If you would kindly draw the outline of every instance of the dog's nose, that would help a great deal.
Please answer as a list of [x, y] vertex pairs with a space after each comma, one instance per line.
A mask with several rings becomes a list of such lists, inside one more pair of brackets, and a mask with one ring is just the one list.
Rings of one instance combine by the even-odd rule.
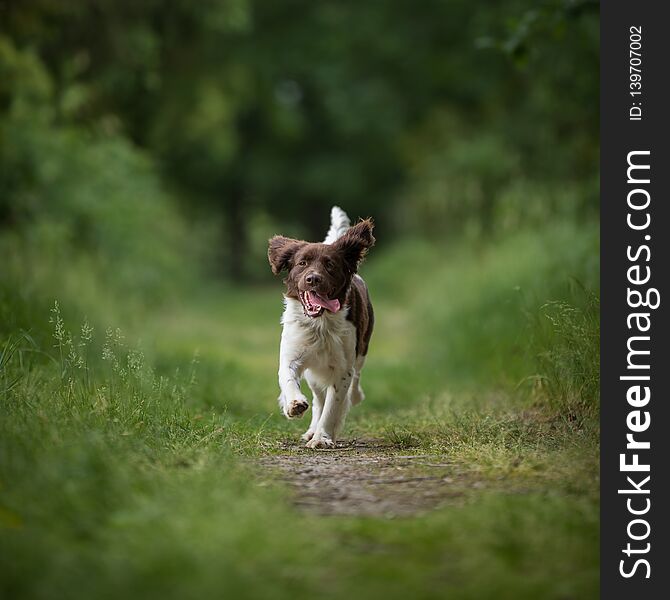
[[308, 285], [317, 285], [322, 282], [322, 276], [316, 273], [310, 273], [305, 279]]

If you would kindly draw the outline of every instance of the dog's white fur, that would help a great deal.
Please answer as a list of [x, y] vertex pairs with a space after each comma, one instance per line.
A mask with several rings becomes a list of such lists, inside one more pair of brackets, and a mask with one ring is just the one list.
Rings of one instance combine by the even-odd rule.
[[350, 226], [350, 220], [346, 213], [342, 209], [337, 206], [333, 206], [331, 210], [331, 224], [324, 242], [326, 244], [332, 244], [343, 235]]
[[[281, 321], [283, 327], [281, 339], [278, 379], [281, 391], [279, 402], [286, 417], [302, 416], [309, 404], [300, 387], [301, 378], [305, 378], [312, 393], [312, 416], [310, 426], [302, 437], [310, 448], [333, 448], [351, 405], [359, 404], [365, 398], [360, 385], [360, 375], [365, 360], [365, 356], [356, 357], [356, 328], [347, 318], [348, 308], [344, 307], [336, 313], [326, 311], [318, 318], [307, 317], [300, 302], [296, 299], [285, 297], [285, 308]], [[333, 244], [351, 225], [345, 212], [334, 206], [331, 212], [331, 226], [324, 243]]]

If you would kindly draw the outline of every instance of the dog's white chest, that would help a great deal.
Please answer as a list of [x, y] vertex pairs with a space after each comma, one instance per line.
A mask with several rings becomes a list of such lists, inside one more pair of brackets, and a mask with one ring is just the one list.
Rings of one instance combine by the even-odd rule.
[[287, 298], [285, 311], [282, 317], [283, 328], [281, 346], [281, 353], [293, 356], [299, 356], [300, 363], [309, 370], [325, 385], [329, 385], [344, 373], [350, 371], [354, 362], [356, 334], [354, 325], [346, 317], [348, 312], [344, 308], [336, 314], [326, 313], [316, 318], [307, 317], [298, 301]]

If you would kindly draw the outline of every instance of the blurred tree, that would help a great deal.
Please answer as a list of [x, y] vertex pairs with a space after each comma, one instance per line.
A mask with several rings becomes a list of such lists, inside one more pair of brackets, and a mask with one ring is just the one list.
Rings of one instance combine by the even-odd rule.
[[[495, 218], [498, 193], [520, 171], [555, 180], [593, 177], [598, 161], [597, 89], [598, 45], [597, 3], [589, 0], [484, 0], [475, 6], [468, 0], [428, 0], [419, 7], [403, 0], [380, 3], [236, 0], [3, 0], [0, 12], [0, 68], [11, 75], [0, 79], [0, 128], [15, 108], [14, 81], [37, 68], [51, 90], [32, 103], [35, 116], [48, 110], [54, 123], [83, 128], [98, 136], [123, 136], [155, 157], [165, 182], [176, 189], [185, 208], [205, 214], [222, 225], [222, 267], [237, 280], [245, 275], [250, 216], [261, 211], [280, 221], [301, 219], [307, 226], [307, 235], [316, 239], [324, 233], [329, 205], [339, 203], [354, 216], [374, 215], [382, 226], [407, 195], [401, 190], [425, 187], [421, 180], [447, 179], [454, 195], [470, 198], [469, 215], [487, 229]], [[0, 204], [0, 221], [7, 223], [23, 187], [21, 171], [6, 169], [1, 183], [8, 191]], [[432, 133], [453, 137], [427, 141], [436, 115], [445, 114], [457, 126]], [[452, 203], [437, 199], [449, 220]]]

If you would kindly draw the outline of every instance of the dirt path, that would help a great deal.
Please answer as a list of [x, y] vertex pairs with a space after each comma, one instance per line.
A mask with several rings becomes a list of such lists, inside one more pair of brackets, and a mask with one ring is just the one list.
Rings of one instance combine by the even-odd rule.
[[320, 514], [396, 517], [418, 514], [447, 503], [462, 500], [469, 491], [486, 487], [474, 474], [460, 471], [456, 465], [439, 456], [404, 453], [374, 440], [340, 441], [335, 449], [315, 451], [306, 449], [300, 445], [288, 443], [284, 446], [285, 453], [261, 458], [260, 462], [270, 473], [289, 484], [294, 493], [294, 504], [304, 510]]

